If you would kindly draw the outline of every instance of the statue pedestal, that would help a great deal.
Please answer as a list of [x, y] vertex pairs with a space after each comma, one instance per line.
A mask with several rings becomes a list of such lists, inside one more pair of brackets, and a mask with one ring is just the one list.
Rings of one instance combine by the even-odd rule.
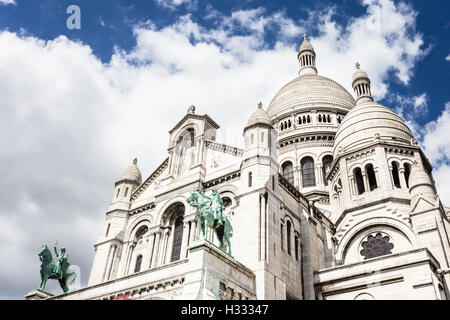
[[30, 300], [45, 300], [52, 297], [54, 295], [37, 289], [30, 292], [26, 295], [25, 294], [25, 299]]
[[189, 248], [189, 262], [186, 267], [186, 271], [183, 294], [183, 299], [192, 300], [205, 300], [240, 299], [256, 299], [255, 275], [252, 271], [207, 241], [201, 240], [191, 244]]

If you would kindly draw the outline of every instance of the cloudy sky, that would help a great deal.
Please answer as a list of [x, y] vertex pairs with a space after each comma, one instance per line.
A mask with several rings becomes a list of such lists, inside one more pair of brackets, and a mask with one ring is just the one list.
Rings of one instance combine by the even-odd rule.
[[[0, 186], [0, 299], [19, 299], [39, 285], [39, 262], [37, 254], [42, 244], [52, 245], [57, 240], [68, 248], [71, 263], [81, 267], [82, 284], [86, 285], [93, 257], [93, 245], [103, 230], [105, 212], [113, 194], [114, 182], [136, 156], [145, 179], [165, 158], [170, 128], [180, 120], [190, 105], [197, 105], [197, 113], [207, 113], [221, 125], [220, 141], [242, 147], [242, 128], [260, 100], [266, 106], [281, 87], [298, 74], [296, 54], [303, 33], [307, 32], [316, 51], [319, 74], [333, 78], [350, 90], [354, 62], [359, 61], [372, 80], [376, 100], [401, 114], [411, 127], [433, 166], [439, 194], [450, 207], [450, 185], [446, 182], [450, 177], [450, 95], [449, 91], [450, 61], [450, 3], [446, 1], [348, 0], [335, 1], [315, 0], [287, 1], [119, 0], [0, 0], [0, 173], [3, 182]], [[76, 3], [81, 9], [81, 30], [69, 30], [66, 25], [67, 7]], [[47, 288], [51, 292], [61, 292], [53, 280]]]

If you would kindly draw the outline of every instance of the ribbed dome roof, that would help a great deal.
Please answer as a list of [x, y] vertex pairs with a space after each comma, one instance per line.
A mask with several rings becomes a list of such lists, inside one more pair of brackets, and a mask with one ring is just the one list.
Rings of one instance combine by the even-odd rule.
[[140, 171], [137, 165], [137, 159], [135, 159], [131, 165], [126, 169], [118, 181], [126, 180], [131, 181], [139, 185], [142, 183], [142, 176]]
[[361, 69], [357, 68], [354, 74], [353, 73], [352, 82], [353, 82], [358, 79], [362, 78], [366, 78], [369, 79], [367, 73]]
[[326, 77], [318, 75], [304, 75], [298, 77], [287, 84], [275, 95], [266, 112], [272, 120], [281, 115], [295, 111], [300, 110], [305, 107], [318, 106], [337, 106], [349, 110], [355, 106], [355, 101], [352, 95], [346, 89], [336, 82]]
[[302, 42], [302, 43], [299, 48], [299, 52], [301, 52], [305, 50], [309, 50], [314, 51], [314, 49], [310, 42], [306, 39]]
[[262, 104], [259, 104], [258, 107], [253, 113], [249, 119], [246, 127], [248, 127], [252, 126], [256, 124], [263, 124], [272, 125], [271, 119], [269, 117], [262, 107]]
[[357, 149], [376, 140], [385, 141], [410, 145], [413, 138], [411, 131], [402, 119], [390, 109], [376, 103], [371, 102], [358, 105], [349, 112], [344, 119], [335, 136], [334, 151], [335, 156], [340, 150], [347, 151]]

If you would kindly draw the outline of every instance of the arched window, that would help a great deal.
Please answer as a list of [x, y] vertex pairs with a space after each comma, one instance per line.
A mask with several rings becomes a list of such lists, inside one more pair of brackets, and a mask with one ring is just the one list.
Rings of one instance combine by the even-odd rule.
[[261, 134], [261, 142], [264, 143], [265, 137], [265, 135], [263, 131]]
[[291, 222], [289, 221], [287, 221], [287, 250], [289, 255], [291, 255], [291, 240], [290, 242], [291, 238]]
[[293, 166], [292, 162], [288, 161], [282, 165], [282, 173], [283, 177], [287, 180], [292, 184], [294, 184], [294, 175]]
[[365, 191], [364, 183], [361, 169], [360, 168], [356, 168], [354, 171], [354, 176], [356, 184], [357, 191], [358, 195], [360, 195], [364, 193]]
[[184, 216], [180, 216], [176, 219], [174, 227], [173, 241], [172, 256], [171, 261], [173, 262], [179, 260], [181, 255], [181, 249], [183, 234]]
[[377, 188], [377, 184], [375, 172], [372, 164], [368, 164], [365, 168], [368, 179], [370, 191], [372, 191], [376, 189]]
[[302, 159], [301, 163], [302, 173], [303, 187], [309, 187], [314, 186], [316, 185], [314, 167], [314, 160], [310, 157], [306, 157]]
[[311, 118], [309, 114], [307, 117], [307, 123], [310, 123], [311, 122]]
[[120, 194], [120, 187], [117, 192], [116, 198], [118, 198]]
[[282, 121], [280, 128], [282, 129], [280, 130], [284, 130], [284, 125]]
[[248, 187], [252, 187], [252, 172], [249, 172], [248, 177]]
[[327, 122], [330, 123], [331, 123], [331, 116], [329, 115], [327, 115]]
[[127, 187], [125, 191], [124, 197], [127, 197], [129, 188]]
[[328, 185], [328, 182], [326, 178], [326, 174], [327, 170], [330, 166], [333, 160], [333, 157], [330, 155], [326, 155], [328, 156], [323, 157], [322, 162], [322, 169], [323, 181], [326, 186]]
[[322, 117], [319, 113], [318, 118], [318, 122], [322, 122]]
[[232, 200], [228, 197], [224, 197], [222, 198], [223, 202], [223, 207], [226, 208], [232, 205]]
[[408, 189], [409, 187], [409, 177], [411, 172], [411, 168], [410, 164], [406, 163], [404, 165], [404, 174], [407, 187]]
[[299, 251], [298, 253], [299, 249], [298, 251], [299, 247], [299, 239], [297, 235], [295, 237], [295, 242], [294, 240], [295, 246], [295, 258], [298, 262], [299, 258]]
[[106, 238], [108, 236], [111, 224], [109, 223], [107, 227], [106, 233], [105, 236]]
[[364, 256], [364, 260], [381, 256], [387, 255], [392, 253], [392, 249], [394, 248], [394, 244], [390, 243], [390, 237], [379, 232], [375, 235], [369, 235], [366, 240], [361, 243], [362, 250], [360, 252], [361, 255]]
[[291, 128], [291, 120], [288, 120], [288, 127]]
[[136, 233], [135, 237], [138, 242], [148, 231], [148, 227], [146, 226], [142, 226]]
[[254, 144], [254, 134], [251, 134], [251, 144]]
[[400, 188], [401, 188], [400, 180], [399, 175], [399, 168], [397, 162], [392, 162], [392, 174], [395, 187]]
[[134, 273], [140, 272], [142, 263], [142, 255], [138, 255], [138, 257], [136, 259], [136, 263], [134, 272], [136, 272]]

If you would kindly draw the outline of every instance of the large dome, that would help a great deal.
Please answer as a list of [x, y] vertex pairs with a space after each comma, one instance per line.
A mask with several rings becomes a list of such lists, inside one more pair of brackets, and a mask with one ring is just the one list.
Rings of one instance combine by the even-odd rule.
[[335, 155], [341, 151], [349, 151], [357, 149], [376, 141], [387, 141], [394, 143], [408, 145], [412, 144], [413, 136], [410, 130], [401, 117], [388, 108], [379, 104], [373, 102], [369, 102], [358, 105], [349, 112], [338, 129], [335, 137], [334, 150]]
[[303, 108], [328, 106], [341, 108], [347, 111], [354, 107], [356, 103], [352, 95], [346, 89], [336, 82], [326, 77], [318, 75], [304, 75], [298, 77], [287, 84], [275, 95], [267, 110], [267, 114], [274, 120], [285, 115], [302, 109]]

